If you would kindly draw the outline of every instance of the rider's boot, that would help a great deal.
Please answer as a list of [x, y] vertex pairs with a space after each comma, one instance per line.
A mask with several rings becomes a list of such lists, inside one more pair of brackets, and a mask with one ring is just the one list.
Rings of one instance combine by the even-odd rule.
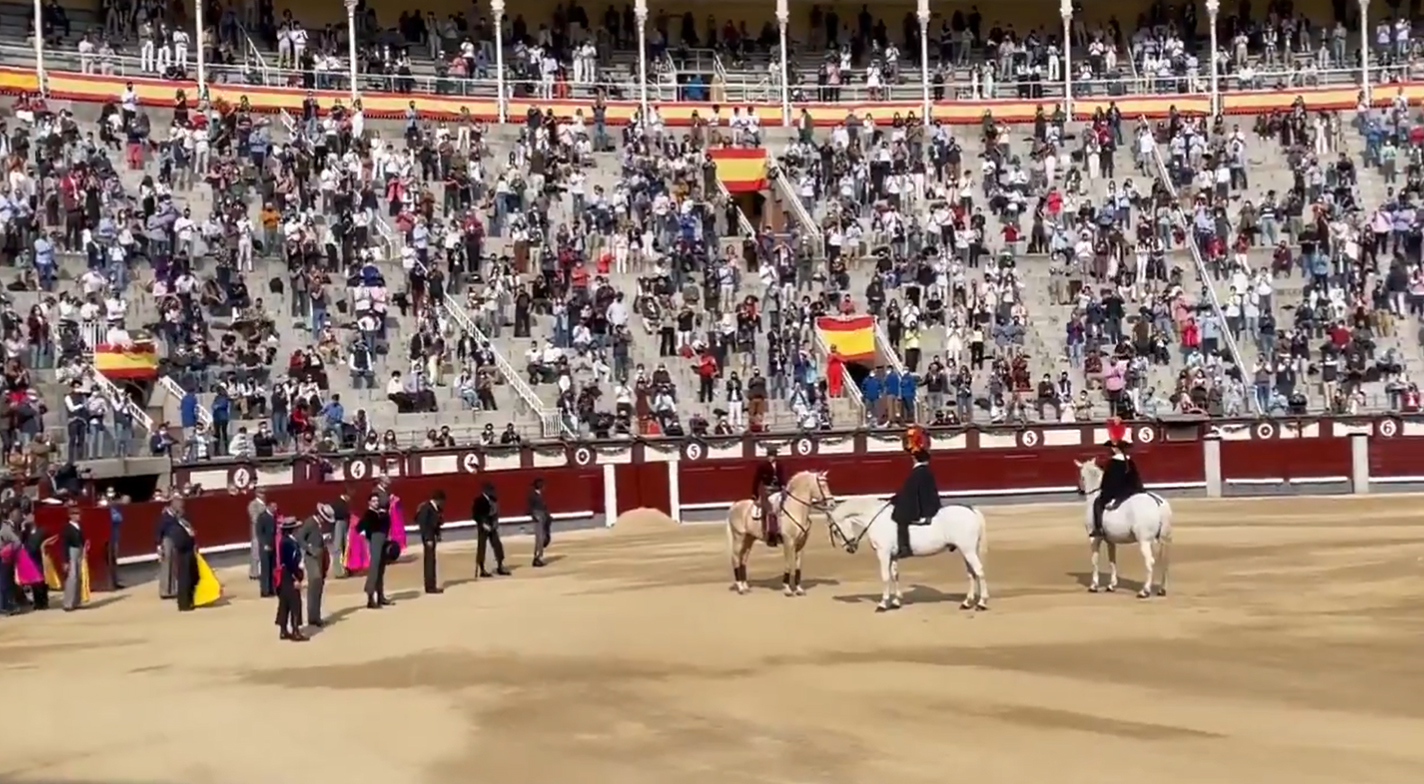
[[897, 526], [897, 550], [896, 557], [901, 559], [913, 557], [913, 553], [910, 543], [910, 529], [908, 524], [900, 523]]
[[1093, 520], [1093, 529], [1090, 538], [1101, 538], [1103, 534], [1103, 516], [1106, 504], [1099, 501], [1094, 504], [1093, 511], [1094, 515]]

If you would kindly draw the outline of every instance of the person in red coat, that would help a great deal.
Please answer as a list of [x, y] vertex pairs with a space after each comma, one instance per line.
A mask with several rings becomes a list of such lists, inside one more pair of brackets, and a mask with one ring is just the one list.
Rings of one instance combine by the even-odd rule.
[[840, 397], [844, 380], [845, 370], [844, 358], [838, 351], [836, 346], [832, 345], [829, 352], [826, 370], [827, 390], [829, 397], [834, 398]]

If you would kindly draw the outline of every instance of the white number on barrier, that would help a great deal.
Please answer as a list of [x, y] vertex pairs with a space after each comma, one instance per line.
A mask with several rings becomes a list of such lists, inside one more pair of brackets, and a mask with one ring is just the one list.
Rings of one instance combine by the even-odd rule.
[[466, 453], [461, 459], [461, 467], [463, 471], [470, 473], [476, 473], [479, 469], [479, 454], [473, 453]]
[[1022, 432], [1021, 438], [1022, 446], [1031, 448], [1035, 447], [1039, 444], [1040, 438], [1038, 432], [1030, 429]]
[[812, 453], [814, 446], [812, 441], [808, 438], [801, 438], [794, 443], [794, 451], [801, 456], [808, 456]]
[[1155, 430], [1148, 426], [1143, 426], [1138, 429], [1137, 434], [1137, 440], [1141, 443], [1150, 443], [1155, 440]]
[[1392, 438], [1399, 434], [1399, 426], [1395, 419], [1385, 419], [1379, 425], [1379, 434], [1383, 437]]

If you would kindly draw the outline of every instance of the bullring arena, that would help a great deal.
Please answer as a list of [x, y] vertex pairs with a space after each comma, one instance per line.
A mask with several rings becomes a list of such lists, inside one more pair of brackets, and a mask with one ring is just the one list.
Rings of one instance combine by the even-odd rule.
[[[833, 551], [818, 523], [807, 561], [807, 597], [781, 596], [779, 559], [761, 546], [751, 568], [761, 587], [745, 597], [729, 592], [725, 535], [718, 525], [676, 526], [658, 512], [629, 512], [611, 529], [559, 534], [551, 567], [472, 583], [472, 544], [452, 543], [441, 561], [444, 595], [419, 595], [420, 563], [408, 559], [392, 571], [394, 609], [365, 612], [357, 580], [328, 583], [333, 622], [305, 647], [277, 642], [272, 600], [259, 600], [241, 568], [220, 569], [229, 600], [182, 617], [147, 584], [102, 598], [81, 613], [45, 613], [0, 625], [5, 703], [13, 708], [0, 775], [5, 781], [236, 782], [739, 782], [754, 784], [971, 781], [975, 782], [1415, 782], [1424, 760], [1424, 705], [1418, 685], [1424, 558], [1414, 496], [1179, 501], [1170, 597], [1141, 601], [1131, 595], [1142, 567], [1132, 547], [1122, 552], [1123, 591], [1086, 593], [1087, 550], [1076, 504], [989, 507], [992, 612], [967, 614], [956, 608], [966, 582], [956, 555], [912, 561], [904, 569], [908, 605], [897, 613], [873, 614], [880, 587], [872, 555]], [[528, 544], [516, 541], [511, 564], [528, 563]]]

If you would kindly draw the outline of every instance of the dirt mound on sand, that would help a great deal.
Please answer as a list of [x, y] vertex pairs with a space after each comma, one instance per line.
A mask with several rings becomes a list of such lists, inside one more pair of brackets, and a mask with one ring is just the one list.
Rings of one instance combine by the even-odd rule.
[[656, 533], [678, 528], [678, 523], [660, 510], [645, 507], [627, 511], [616, 519], [613, 529], [614, 533], [627, 534]]

